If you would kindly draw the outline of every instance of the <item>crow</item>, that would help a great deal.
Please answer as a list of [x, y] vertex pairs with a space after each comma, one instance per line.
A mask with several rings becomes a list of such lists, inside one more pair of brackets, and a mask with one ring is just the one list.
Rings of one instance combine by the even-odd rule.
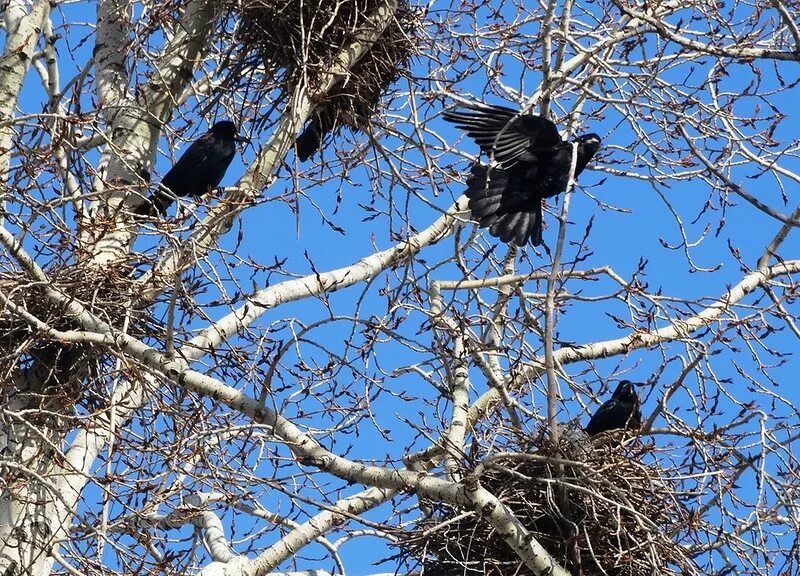
[[[507, 243], [513, 240], [520, 247], [529, 241], [535, 246], [542, 244], [542, 200], [566, 191], [572, 158], [572, 143], [562, 140], [554, 123], [544, 117], [531, 115], [503, 106], [475, 103], [464, 104], [466, 111], [446, 111], [442, 117], [464, 131], [476, 141], [482, 152], [489, 156], [491, 166], [475, 163], [467, 180], [466, 193], [473, 218], [493, 236]], [[601, 139], [597, 134], [591, 133], [577, 137], [577, 161], [575, 171], [576, 178], [600, 148]]]
[[591, 418], [585, 429], [586, 433], [593, 436], [609, 430], [622, 429], [637, 430], [641, 425], [641, 418], [640, 401], [633, 387], [639, 384], [626, 380], [622, 380], [612, 395], [611, 399], [602, 404]]
[[325, 136], [335, 128], [335, 123], [334, 112], [327, 106], [322, 105], [315, 110], [302, 133], [297, 138], [295, 142], [296, 152], [297, 158], [302, 162], [307, 161], [320, 147]]
[[247, 138], [239, 136], [234, 123], [226, 120], [215, 123], [208, 132], [192, 143], [163, 178], [161, 184], [166, 190], [160, 189], [151, 195], [149, 199], [134, 210], [136, 214], [148, 216], [164, 215], [176, 196], [189, 196], [200, 197], [219, 185], [236, 152], [236, 142], [250, 142]]

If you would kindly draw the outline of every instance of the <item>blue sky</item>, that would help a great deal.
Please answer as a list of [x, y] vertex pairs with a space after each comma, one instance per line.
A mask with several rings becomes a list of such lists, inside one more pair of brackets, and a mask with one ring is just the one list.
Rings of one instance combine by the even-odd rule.
[[[599, 158], [581, 177], [571, 204], [563, 262], [579, 259], [578, 269], [608, 266], [626, 280], [646, 261], [641, 277], [651, 295], [659, 290], [677, 301], [665, 304], [672, 316], [685, 314], [692, 306], [682, 301], [701, 299], [706, 305], [743, 277], [742, 263], [752, 267], [780, 224], [731, 194], [723, 211], [719, 196], [699, 177], [656, 187], [644, 179], [611, 174], [609, 170], [647, 174], [647, 168], [636, 165], [648, 152], [621, 109], [590, 99], [584, 106], [580, 130], [599, 132], [605, 143]], [[409, 190], [388, 177], [376, 178], [375, 165], [386, 167], [368, 148], [363, 162], [349, 162], [345, 179], [332, 147], [324, 151], [323, 184], [314, 184], [316, 162], [297, 166], [291, 154], [261, 205], [246, 211], [221, 246], [236, 253], [212, 255], [227, 293], [270, 285], [292, 277], [346, 266], [410, 233], [430, 225], [463, 192], [463, 182], [453, 177], [467, 172], [468, 160], [441, 148], [441, 142], [429, 131], [424, 136], [437, 160], [436, 196], [426, 176], [413, 170], [422, 154], [377, 130], [384, 146], [398, 153], [396, 162], [412, 186]], [[285, 363], [328, 364], [330, 352], [356, 359], [359, 371], [335, 367], [320, 381], [305, 367], [282, 374], [287, 389], [275, 393], [275, 402], [306, 426], [326, 425], [370, 397], [372, 417], [335, 437], [327, 446], [351, 458], [400, 460], [410, 450], [428, 445], [406, 421], [427, 422], [435, 433], [448, 409], [439, 392], [414, 375], [391, 376], [394, 370], [419, 362], [429, 370], [439, 362], [426, 352], [392, 342], [381, 343], [363, 359], [344, 341], [366, 342], [360, 329], [340, 320], [314, 330], [300, 347], [302, 358], [288, 351]], [[308, 299], [267, 312], [254, 328], [270, 342], [260, 353], [267, 353], [291, 337], [292, 328], [331, 315], [396, 320], [403, 337], [428, 345], [432, 339], [411, 282], [402, 282], [404, 271], [424, 290], [430, 280], [457, 280], [464, 275], [453, 260], [453, 237], [425, 249], [412, 265], [381, 274], [369, 287], [358, 286], [330, 295], [326, 302]], [[503, 64], [496, 76], [465, 58], [444, 72], [437, 67], [436, 58], [416, 57], [411, 71], [416, 80], [416, 106], [427, 128], [459, 151], [477, 155], [477, 146], [438, 116], [454, 94], [514, 106], [511, 91], [526, 100], [538, 87], [542, 74], [506, 52], [493, 62]], [[649, 414], [665, 389], [677, 376], [687, 346], [677, 343], [565, 368], [583, 388], [603, 397], [620, 377], [646, 382], [644, 413]], [[780, 79], [769, 62], [730, 67], [718, 84], [719, 93], [740, 94], [760, 74], [758, 92], [735, 103], [737, 115], [769, 115], [767, 102], [787, 116], [772, 136], [779, 144], [791, 144], [800, 127], [790, 91], [775, 93], [797, 65], [779, 65]], [[770, 407], [767, 393], [746, 390], [746, 373], [760, 378], [747, 333], [728, 345], [717, 344], [703, 370], [709, 380], [729, 381], [737, 402], [754, 401], [776, 421], [797, 419], [797, 412], [779, 403]], [[630, 311], [618, 300], [591, 302], [573, 300], [558, 313], [557, 338], [560, 342], [580, 344], [627, 335], [610, 315], [630, 320]], [[745, 164], [732, 170], [731, 178], [765, 202], [787, 214], [793, 210], [793, 184]], [[62, 79], [67, 79], [86, 62], [94, 46], [88, 26], [61, 30]], [[351, 576], [374, 572], [373, 562], [389, 554], [378, 540], [359, 537], [340, 551]], [[476, 277], [498, 274], [496, 262], [505, 256], [505, 247], [482, 231], [476, 243], [462, 250]], [[664, 82], [689, 86], [699, 101], [707, 101], [710, 58], [667, 69], [659, 76]], [[487, 56], [495, 40], [485, 19], [520, 18], [508, 5], [496, 18], [487, 7], [461, 18], [458, 30], [467, 35], [475, 18], [484, 34], [466, 56]], [[397, 82], [386, 114], [407, 137], [418, 137], [407, 120], [411, 113], [406, 79]], [[505, 336], [514, 344], [507, 357], [529, 361], [543, 351], [539, 335], [529, 327], [515, 340], [519, 322], [507, 326]], [[233, 185], [270, 134], [253, 132], [249, 117], [243, 127], [255, 140], [230, 167], [222, 185]], [[225, 366], [212, 373], [258, 395], [259, 372]], [[670, 400], [669, 409], [684, 417], [699, 394], [700, 383], [690, 374], [683, 389]], [[603, 278], [596, 282], [568, 281], [566, 291], [583, 297], [608, 295], [619, 287]], [[596, 406], [586, 395], [577, 403], [569, 386], [562, 382], [561, 419], [587, 418], [580, 405]], [[41, 112], [43, 91], [34, 73], [29, 74], [20, 106], [22, 113]], [[517, 273], [548, 269], [551, 261], [545, 250], [528, 248], [517, 259]], [[778, 330], [766, 340], [772, 348], [794, 354], [798, 339], [779, 321], [770, 321]], [[658, 141], [680, 144], [680, 138], [662, 131], [661, 117], [649, 118], [643, 105], [639, 126]], [[155, 173], [162, 176], [187, 143], [162, 140]], [[731, 422], [740, 408], [724, 393], [717, 412], [703, 427]], [[453, 307], [477, 331], [480, 305], [461, 294]], [[267, 507], [284, 509], [288, 502], [267, 484], [252, 487]], [[562, 195], [546, 215], [545, 243], [554, 247]], [[299, 567], [333, 568], [320, 548], [308, 547]], [[537, 411], [542, 410], [544, 382], [531, 383], [521, 399]], [[67, 21], [94, 19], [92, 7], [78, 3], [60, 9]], [[367, 138], [344, 130], [336, 138], [336, 147], [345, 152], [366, 144]], [[213, 117], [200, 121], [190, 101], [184, 117], [196, 123], [184, 136], [189, 141], [203, 132]], [[776, 382], [791, 382], [795, 374], [791, 361], [765, 370]], [[245, 459], [266, 482], [277, 470], [251, 453]], [[571, 110], [576, 97], [569, 93], [554, 98], [555, 120]], [[331, 420], [315, 411], [332, 403], [332, 392], [340, 393], [341, 410]], [[210, 302], [221, 296], [203, 273], [195, 278], [206, 285], [198, 300]], [[537, 22], [526, 23], [517, 33], [520, 47], [539, 32]], [[672, 210], [684, 222], [690, 249], [673, 249], [681, 240]], [[793, 258], [799, 246], [794, 231], [780, 250], [785, 259]], [[478, 370], [472, 368], [473, 400], [488, 388]], [[783, 386], [775, 390], [795, 406], [800, 402], [798, 390]], [[169, 429], [171, 417], [161, 415], [149, 429], [151, 433]], [[704, 149], [711, 157], [721, 149], [721, 143], [706, 139]], [[79, 95], [86, 111], [96, 106], [92, 92]], [[799, 159], [785, 156], [780, 165], [799, 171]], [[651, 37], [641, 50], [652, 55], [661, 45]], [[610, 97], [616, 96], [611, 81], [595, 89]], [[591, 235], [579, 252], [576, 245], [591, 222]], [[468, 224], [458, 238], [463, 246], [475, 228]], [[236, 519], [236, 534], [243, 533], [252, 520]], [[527, 292], [544, 292], [544, 283], [526, 283]], [[298, 384], [308, 387], [312, 394], [298, 402]], [[366, 515], [377, 522], [386, 516], [385, 507]], [[209, 308], [211, 319], [226, 314], [228, 307]], [[201, 329], [207, 322], [196, 316], [186, 328]], [[682, 440], [655, 437], [655, 442], [674, 443], [680, 452]], [[490, 303], [496, 292], [485, 288], [479, 295]], [[699, 114], [689, 99], [681, 113]], [[598, 4], [579, 2], [580, 9], [601, 10]], [[779, 182], [787, 186], [788, 205], [783, 204]], [[758, 292], [744, 300], [749, 305], [764, 297]], [[233, 341], [232, 346], [252, 346], [249, 339]], [[310, 487], [303, 487], [301, 494], [319, 497]], [[259, 547], [271, 541], [271, 533], [256, 542]], [[178, 118], [170, 128], [181, 129], [186, 123]], [[89, 502], [98, 497], [94, 488], [86, 493]], [[511, 301], [511, 315], [519, 309], [518, 301]], [[665, 326], [665, 317], [657, 317], [655, 326]], [[471, 65], [468, 78], [457, 73]], [[389, 430], [390, 443], [383, 438], [380, 430]], [[346, 233], [327, 225], [320, 214]], [[761, 357], [780, 363], [762, 350]], [[281, 261], [276, 271], [263, 270]], [[664, 152], [663, 159], [683, 153]], [[292, 195], [296, 185], [304, 195]], [[93, 151], [86, 160], [97, 162]], [[160, 36], [150, 42], [158, 48]]]

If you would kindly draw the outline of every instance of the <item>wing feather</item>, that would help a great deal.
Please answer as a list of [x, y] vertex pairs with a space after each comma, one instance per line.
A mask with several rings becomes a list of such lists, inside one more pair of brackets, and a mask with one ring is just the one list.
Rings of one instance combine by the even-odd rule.
[[444, 119], [456, 125], [474, 139], [484, 153], [491, 157], [504, 168], [507, 169], [515, 165], [523, 154], [533, 152], [539, 149], [550, 149], [562, 142], [556, 126], [549, 120], [543, 117], [523, 114], [516, 110], [503, 106], [470, 103], [464, 105], [465, 110], [447, 111], [443, 114]]

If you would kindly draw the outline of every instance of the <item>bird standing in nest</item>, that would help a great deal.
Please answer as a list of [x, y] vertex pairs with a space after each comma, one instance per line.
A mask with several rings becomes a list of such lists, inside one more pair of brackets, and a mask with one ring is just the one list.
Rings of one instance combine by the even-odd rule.
[[609, 430], [620, 429], [637, 430], [641, 425], [640, 399], [634, 389], [637, 384], [627, 380], [622, 380], [619, 384], [609, 400], [602, 404], [592, 417], [585, 429], [586, 433], [593, 436]]
[[208, 132], [192, 143], [162, 180], [161, 186], [169, 190], [159, 189], [135, 210], [136, 214], [147, 216], [164, 215], [177, 196], [201, 197], [219, 185], [236, 152], [236, 142], [250, 142], [247, 138], [238, 135], [236, 125], [228, 120], [215, 123]]
[[[443, 114], [444, 119], [453, 123], [473, 138], [493, 163], [490, 167], [477, 163], [472, 166], [466, 192], [472, 214], [482, 228], [488, 228], [490, 234], [505, 242], [515, 241], [518, 246], [523, 246], [529, 241], [535, 246], [542, 244], [542, 200], [559, 194], [567, 189], [572, 158], [572, 143], [562, 140], [555, 125], [547, 118], [531, 115], [503, 106], [470, 103], [464, 105], [466, 111], [448, 111]], [[577, 177], [600, 148], [601, 138], [596, 134], [591, 133], [577, 137], [577, 159], [574, 176]]]

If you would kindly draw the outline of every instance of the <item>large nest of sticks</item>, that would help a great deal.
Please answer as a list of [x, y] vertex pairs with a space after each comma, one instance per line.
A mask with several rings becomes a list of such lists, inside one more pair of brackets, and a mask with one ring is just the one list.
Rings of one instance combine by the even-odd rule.
[[[310, 86], [312, 95], [321, 75], [329, 71], [337, 55], [360, 38], [368, 18], [379, 7], [385, 4], [384, 0], [232, 0], [229, 4], [229, 11], [238, 18], [237, 42], [260, 59], [260, 65], [276, 72], [283, 72], [287, 84], [295, 86], [302, 82]], [[323, 103], [333, 116], [331, 120], [332, 125], [348, 125], [354, 128], [364, 128], [376, 110], [384, 93], [405, 72], [416, 45], [416, 34], [421, 18], [419, 11], [412, 9], [406, 0], [399, 0], [393, 19], [373, 45], [352, 70], [348, 78], [330, 90], [324, 102], [317, 102], [318, 110]]]
[[[674, 487], [654, 460], [646, 464], [649, 449], [630, 437], [623, 442], [621, 432], [612, 432], [590, 439], [580, 430], [571, 430], [561, 442], [561, 449], [556, 450], [543, 435], [530, 439], [520, 452], [482, 454], [480, 463], [463, 472], [476, 475], [481, 485], [499, 498], [558, 562], [572, 573], [587, 576], [643, 576], [698, 573], [675, 540], [680, 526], [686, 525], [688, 513], [677, 497]], [[489, 523], [472, 511], [439, 504], [431, 514], [399, 536], [400, 557], [414, 570], [421, 565], [423, 574], [429, 576], [520, 576], [533, 574]]]
[[[29, 317], [37, 319], [52, 329], [60, 331], [84, 330], [79, 322], [64, 311], [64, 306], [47, 297], [45, 286], [32, 281], [25, 273], [8, 270], [0, 272], [0, 291], [8, 301], [0, 309], [0, 403], [13, 373], [36, 363], [43, 388], [33, 391], [42, 395], [42, 402], [65, 409], [86, 396], [85, 382], [95, 381], [100, 373], [100, 366], [107, 357], [100, 346], [79, 342], [60, 341], [34, 327]], [[76, 265], [47, 271], [54, 288], [72, 302], [78, 303], [104, 321], [119, 328], [125, 326], [129, 334], [142, 335], [145, 322], [141, 312], [128, 309], [130, 279], [117, 276], [118, 268], [102, 269]]]

